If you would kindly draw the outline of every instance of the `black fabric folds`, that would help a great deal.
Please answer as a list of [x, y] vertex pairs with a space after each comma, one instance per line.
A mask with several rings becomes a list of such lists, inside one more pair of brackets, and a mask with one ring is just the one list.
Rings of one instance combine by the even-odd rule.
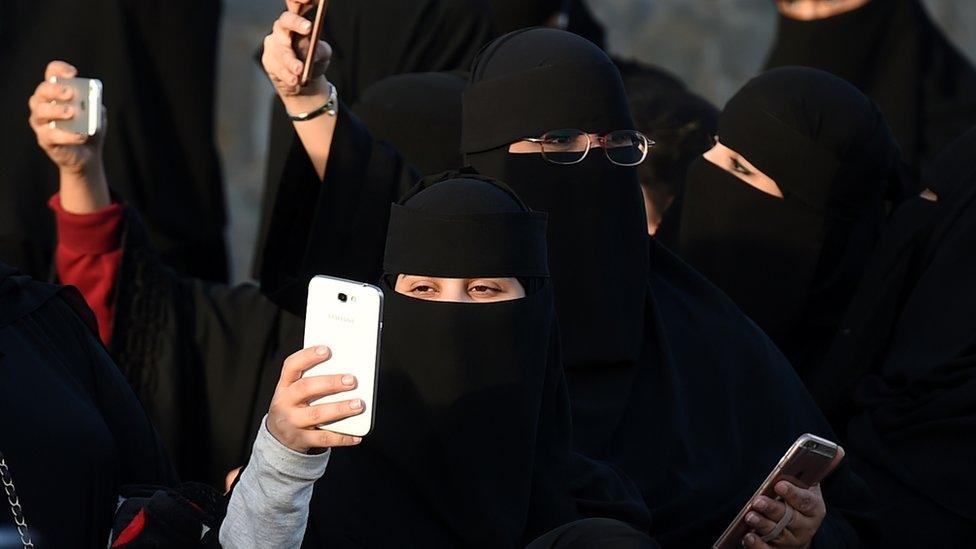
[[425, 73], [396, 75], [383, 79], [367, 88], [354, 108], [354, 112], [376, 138], [390, 142], [423, 174], [434, 174], [462, 167], [462, 158], [458, 145], [460, 137], [462, 109], [461, 98], [467, 83], [467, 72], [449, 73]]
[[780, 15], [776, 41], [767, 61], [767, 68], [791, 65], [802, 65], [826, 70], [851, 82], [876, 101], [886, 115], [908, 161], [922, 168], [928, 166], [942, 149], [976, 123], [976, 72], [971, 63], [946, 38], [934, 24], [920, 0], [872, 0], [862, 7], [830, 18], [808, 21], [796, 20]]
[[490, 0], [495, 27], [499, 34], [505, 34], [514, 31], [531, 27], [559, 25], [563, 29], [586, 38], [601, 48], [605, 46], [605, 29], [596, 19], [585, 0]]
[[73, 63], [81, 76], [102, 79], [109, 128], [104, 151], [106, 173], [115, 190], [144, 216], [150, 235], [165, 262], [181, 272], [211, 280], [226, 280], [228, 270], [224, 240], [225, 208], [222, 181], [214, 131], [216, 54], [220, 6], [219, 0], [176, 0], [164, 2], [126, 2], [114, 0], [62, 1], [3, 0], [0, 4], [0, 65], [5, 83], [0, 93], [0, 245], [0, 257], [38, 279], [50, 277], [55, 239], [53, 219], [45, 204], [58, 187], [57, 169], [41, 150], [27, 121], [26, 101], [43, 78], [47, 62], [58, 59]]
[[938, 193], [938, 203], [915, 197], [895, 211], [890, 226], [869, 266], [839, 336], [832, 347], [820, 376], [812, 383], [864, 475], [890, 504], [883, 518], [886, 547], [951, 546], [976, 534], [976, 509], [970, 496], [974, 483], [967, 481], [976, 438], [976, 335], [976, 295], [973, 291], [976, 269], [972, 251], [976, 245], [976, 170], [971, 161], [976, 150], [976, 129], [950, 146], [933, 167], [929, 187]]
[[[33, 540], [38, 547], [105, 548], [122, 485], [135, 483], [171, 485], [176, 481], [165, 451], [141, 405], [105, 351], [92, 328], [94, 317], [76, 290], [34, 282], [0, 262], [0, 452], [4, 457]], [[13, 538], [5, 537], [15, 530], [5, 493], [0, 516], [0, 530], [5, 548]]]
[[[519, 240], [545, 241], [544, 216], [527, 211], [510, 191], [485, 180], [447, 179], [411, 194], [394, 208], [387, 247], [384, 316], [382, 353], [374, 429], [359, 447], [334, 449], [327, 474], [316, 483], [305, 546], [396, 546], [521, 547], [549, 530], [584, 517], [574, 485], [579, 463], [571, 452], [571, 424], [567, 393], [560, 363], [552, 293], [548, 284], [518, 300], [491, 303], [450, 303], [426, 301], [397, 293], [388, 281], [407, 267], [417, 274], [440, 276], [495, 268], [503, 276], [536, 276], [536, 265], [545, 264], [545, 249], [517, 249], [498, 255], [491, 250], [507, 250]], [[486, 250], [484, 255], [457, 253], [452, 236], [459, 220], [481, 221], [485, 215], [486, 192], [503, 207], [494, 209], [501, 217], [488, 223], [510, 226], [504, 230], [484, 233], [462, 246]], [[410, 255], [414, 247], [439, 246], [442, 257], [426, 265]], [[419, 239], [401, 239], [397, 231], [416, 231]], [[527, 260], [513, 253], [517, 251], [534, 255]]]
[[898, 148], [881, 113], [874, 103], [850, 84], [826, 72], [808, 68], [792, 67], [771, 70], [747, 83], [729, 102], [719, 118], [719, 140], [775, 181], [784, 195], [782, 199], [762, 192], [701, 157], [691, 167], [687, 179], [677, 246], [678, 253], [730, 296], [773, 339], [804, 378], [818, 366], [837, 329], [884, 222], [884, 197], [889, 189], [901, 187], [903, 180]]

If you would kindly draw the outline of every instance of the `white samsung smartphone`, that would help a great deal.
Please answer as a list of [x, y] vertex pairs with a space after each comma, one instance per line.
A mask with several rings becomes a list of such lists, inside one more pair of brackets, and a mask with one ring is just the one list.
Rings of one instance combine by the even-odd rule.
[[75, 94], [69, 104], [74, 107], [75, 113], [72, 119], [55, 121], [55, 127], [71, 132], [93, 136], [101, 129], [102, 115], [101, 111], [103, 86], [100, 80], [84, 78], [71, 78], [67, 79], [55, 78], [56, 82], [72, 87]]
[[379, 288], [368, 284], [320, 275], [313, 278], [309, 285], [304, 338], [304, 347], [324, 345], [331, 349], [331, 359], [306, 371], [305, 376], [345, 374], [355, 375], [358, 383], [356, 389], [319, 399], [311, 404], [335, 402], [358, 398], [363, 400], [366, 408], [362, 414], [319, 427], [334, 432], [361, 437], [369, 433], [373, 425], [377, 370], [379, 365], [379, 351], [382, 328], [383, 291]]
[[780, 499], [773, 489], [780, 480], [785, 480], [801, 488], [806, 489], [818, 484], [832, 472], [844, 457], [844, 450], [837, 444], [811, 434], [804, 434], [793, 444], [759, 488], [746, 503], [724, 533], [713, 545], [713, 549], [729, 549], [742, 547], [742, 539], [751, 531], [751, 527], [745, 522], [745, 517], [757, 497], [764, 495], [774, 500]]

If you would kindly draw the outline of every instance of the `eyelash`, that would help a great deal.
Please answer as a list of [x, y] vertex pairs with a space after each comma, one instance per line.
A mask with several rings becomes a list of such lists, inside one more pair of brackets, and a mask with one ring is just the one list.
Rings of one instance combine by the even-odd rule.
[[752, 175], [752, 172], [742, 165], [738, 160], [732, 158], [732, 169], [737, 172], [744, 175]]
[[[500, 289], [484, 284], [478, 284], [468, 288], [468, 292], [481, 293], [491, 293], [500, 292]], [[421, 284], [411, 288], [409, 292], [424, 294], [431, 293], [435, 293], [436, 289], [428, 285]]]

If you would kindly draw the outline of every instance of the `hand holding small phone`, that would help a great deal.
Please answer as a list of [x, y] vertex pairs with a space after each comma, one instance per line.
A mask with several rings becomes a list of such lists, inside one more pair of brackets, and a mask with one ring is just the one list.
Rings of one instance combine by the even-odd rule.
[[778, 548], [807, 549], [826, 516], [826, 506], [819, 483], [837, 467], [844, 457], [844, 449], [833, 442], [808, 434], [798, 438], [714, 545], [714, 549], [729, 549], [742, 546], [757, 549]]
[[340, 400], [324, 404], [311, 404], [316, 400], [326, 397], [338, 395], [356, 389], [358, 380], [352, 375], [338, 372], [334, 374], [303, 377], [306, 372], [316, 366], [326, 363], [332, 357], [329, 347], [317, 346], [304, 349], [293, 354], [285, 360], [282, 371], [268, 414], [267, 427], [272, 436], [285, 446], [297, 452], [306, 453], [312, 450], [355, 445], [361, 443], [362, 438], [333, 432], [327, 430], [329, 424], [364, 413], [363, 401], [357, 398]]
[[[261, 60], [265, 70], [280, 96], [284, 99], [292, 97], [327, 94], [328, 86], [324, 76], [331, 59], [332, 51], [330, 46], [319, 39], [327, 6], [327, 0], [289, 0], [287, 4], [288, 8], [275, 22], [272, 32], [264, 39], [264, 52]], [[314, 22], [304, 17], [314, 5], [317, 9]]]
[[97, 80], [77, 78], [77, 70], [68, 63], [61, 61], [52, 61], [47, 66], [44, 77], [29, 100], [30, 114], [30, 124], [43, 150], [60, 169], [75, 172], [82, 172], [92, 164], [100, 161], [103, 140], [101, 131], [104, 121], [104, 110], [101, 104], [101, 83]]

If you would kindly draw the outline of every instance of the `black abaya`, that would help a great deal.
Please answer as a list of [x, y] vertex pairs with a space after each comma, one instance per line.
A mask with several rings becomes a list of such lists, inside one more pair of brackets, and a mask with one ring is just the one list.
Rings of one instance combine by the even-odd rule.
[[[550, 214], [550, 259], [574, 421], [574, 445], [589, 456], [614, 462], [637, 483], [653, 516], [652, 534], [665, 546], [704, 546], [713, 542], [795, 438], [806, 431], [833, 437], [831, 430], [787, 361], [770, 342], [724, 295], [648, 236], [634, 170], [611, 166], [597, 149], [580, 166], [549, 166], [539, 155], [507, 155], [508, 142], [569, 126], [599, 133], [632, 127], [619, 75], [608, 58], [590, 43], [562, 31], [538, 29], [505, 36], [489, 46], [478, 60], [465, 101], [464, 149], [469, 159], [482, 173], [507, 180], [532, 207]], [[292, 136], [292, 154], [277, 205], [261, 285], [278, 304], [301, 311], [308, 279], [316, 272], [336, 272], [343, 276], [374, 278], [381, 274], [382, 244], [390, 220], [386, 210], [415, 176], [396, 153], [373, 139], [347, 110], [341, 109], [324, 182], [317, 178], [298, 140]], [[855, 546], [864, 541], [861, 519], [870, 506], [864, 484], [845, 467], [826, 486], [829, 514], [818, 538], [839, 545]], [[513, 43], [519, 46], [502, 54], [502, 65], [491, 68], [493, 57]], [[508, 72], [511, 64], [532, 69], [503, 76], [490, 71]], [[568, 85], [586, 80], [589, 86]]]
[[216, 52], [220, 6], [218, 1], [123, 2], [115, 0], [91, 0], [83, 2], [8, 0], [0, 1], [0, 65], [3, 69], [4, 86], [0, 95], [0, 136], [0, 257], [37, 278], [49, 277], [54, 247], [54, 225], [45, 204], [57, 188], [57, 169], [38, 147], [23, 106], [43, 78], [46, 63], [60, 58], [76, 66], [80, 76], [102, 79], [110, 133], [105, 144], [105, 169], [115, 191], [144, 216], [152, 239], [167, 264], [184, 273], [213, 280], [226, 280], [227, 268], [223, 231], [225, 223], [223, 187], [214, 136]]
[[934, 203], [920, 197], [909, 200], [892, 216], [892, 225], [871, 262], [844, 325], [828, 357], [825, 370], [811, 388], [828, 403], [827, 412], [844, 437], [858, 467], [890, 505], [882, 516], [886, 547], [953, 546], [976, 535], [976, 508], [970, 495], [975, 485], [968, 480], [976, 436], [976, 295], [973, 291], [976, 269], [972, 251], [976, 245], [976, 170], [971, 161], [976, 145], [976, 130], [971, 131], [948, 148], [935, 165], [928, 185], [940, 198]]
[[767, 62], [767, 68], [791, 65], [801, 65], [827, 70], [853, 83], [879, 104], [888, 120], [907, 160], [919, 168], [927, 168], [944, 147], [976, 124], [976, 71], [970, 61], [953, 46], [932, 21], [921, 0], [872, 0], [863, 7], [825, 19], [806, 21], [795, 20], [781, 15], [776, 40]]
[[[330, 3], [322, 36], [333, 48], [333, 56], [327, 74], [329, 81], [335, 85], [344, 104], [355, 106], [366, 88], [388, 76], [409, 73], [467, 71], [480, 48], [495, 36], [487, 0], [350, 0]], [[287, 177], [285, 173], [292, 127], [282, 103], [276, 97], [272, 109], [266, 177], [262, 205], [262, 220], [258, 235], [256, 258], [261, 256], [280, 182]]]
[[[33, 282], [0, 262], [0, 446], [21, 503], [31, 536], [38, 547], [106, 547], [121, 487], [125, 484], [172, 485], [176, 480], [167, 457], [143, 408], [104, 350], [90, 324], [95, 319], [75, 290]], [[13, 524], [6, 494], [0, 497], [0, 534]], [[88, 325], [80, 315], [90, 318]]]

